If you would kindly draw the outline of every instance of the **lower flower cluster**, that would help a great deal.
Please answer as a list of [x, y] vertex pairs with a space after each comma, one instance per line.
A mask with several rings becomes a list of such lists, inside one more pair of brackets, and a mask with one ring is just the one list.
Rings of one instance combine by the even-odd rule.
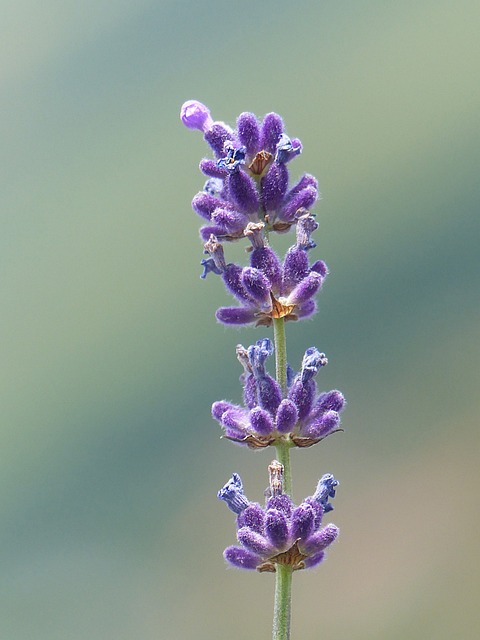
[[244, 407], [225, 401], [215, 402], [212, 407], [212, 414], [222, 427], [226, 438], [252, 448], [262, 448], [276, 443], [280, 440], [288, 440], [292, 446], [309, 447], [340, 429], [340, 413], [346, 403], [341, 391], [333, 390], [318, 394], [317, 387], [314, 377], [320, 369], [328, 363], [327, 358], [314, 347], [307, 349], [303, 358], [301, 369], [296, 375], [289, 368], [287, 381], [288, 389], [287, 397], [283, 399], [280, 385], [265, 371], [265, 361], [273, 352], [273, 345], [269, 339], [265, 338], [246, 348], [237, 345], [237, 356], [244, 368], [241, 380], [244, 386]]
[[231, 478], [218, 494], [219, 499], [225, 501], [230, 509], [237, 514], [237, 538], [241, 546], [230, 546], [225, 549], [224, 557], [227, 562], [235, 567], [263, 572], [275, 572], [277, 565], [287, 565], [293, 570], [312, 568], [318, 565], [325, 558], [325, 550], [336, 540], [339, 530], [333, 523], [322, 526], [323, 514], [334, 509], [328, 500], [334, 497], [338, 481], [330, 474], [326, 474], [320, 479], [315, 493], [296, 507], [288, 495], [283, 493], [283, 466], [275, 459], [269, 467], [270, 475], [270, 487], [267, 491], [268, 496], [265, 507], [249, 502], [244, 493], [242, 482], [238, 474], [233, 474]]

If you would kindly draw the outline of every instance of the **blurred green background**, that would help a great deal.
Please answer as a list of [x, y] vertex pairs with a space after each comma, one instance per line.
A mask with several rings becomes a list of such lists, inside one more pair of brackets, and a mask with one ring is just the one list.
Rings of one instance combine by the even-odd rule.
[[318, 571], [295, 575], [292, 636], [298, 640], [337, 638], [353, 640], [478, 638], [479, 560], [479, 326], [480, 6], [475, 1], [331, 2], [180, 2], [143, 0], [24, 0], [3, 3], [0, 42], [1, 152], [1, 289], [0, 638], [4, 640], [269, 639], [274, 583], [272, 576], [226, 570], [221, 553], [234, 539], [234, 517], [215, 496], [233, 470], [242, 474], [249, 499], [261, 501], [272, 452], [251, 453], [222, 440], [209, 412], [214, 399], [241, 400], [234, 347], [270, 334], [268, 329], [236, 331], [214, 323], [213, 309], [230, 301], [218, 278], [199, 279], [202, 250], [189, 200], [204, 183], [197, 164], [207, 151], [200, 134], [182, 128], [177, 114], [183, 101], [194, 97], [209, 105], [215, 118], [232, 123], [241, 111], [280, 112], [290, 134], [303, 140], [304, 152], [291, 166], [293, 178], [307, 171], [319, 177], [323, 198], [316, 210], [320, 224], [313, 258], [325, 258], [332, 272], [320, 297], [321, 311], [312, 321], [288, 325], [289, 360], [297, 368], [305, 348], [316, 344], [331, 360], [318, 379], [322, 389], [341, 388], [349, 400], [343, 423], [347, 431], [310, 450], [293, 453], [295, 498], [310, 494], [322, 472], [334, 472], [341, 482], [332, 520], [341, 527], [341, 538]]

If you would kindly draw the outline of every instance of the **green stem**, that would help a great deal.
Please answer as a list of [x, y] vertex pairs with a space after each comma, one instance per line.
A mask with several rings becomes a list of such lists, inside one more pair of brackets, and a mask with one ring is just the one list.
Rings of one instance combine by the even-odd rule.
[[284, 396], [286, 395], [287, 387], [287, 361], [286, 346], [285, 323], [284, 318], [273, 318], [275, 352], [276, 358], [276, 375], [277, 381], [280, 385]]
[[286, 565], [276, 564], [276, 571], [275, 600], [274, 611], [273, 632], [272, 636], [273, 640], [290, 640], [291, 596], [292, 572], [292, 567]]
[[[273, 627], [273, 640], [290, 640], [291, 596], [292, 567], [276, 563], [276, 570], [275, 597]], [[274, 318], [273, 320], [276, 361], [276, 378], [282, 390], [282, 394], [285, 398], [287, 392], [287, 361], [285, 327], [284, 318]], [[277, 459], [283, 466], [283, 492], [292, 496], [292, 480], [290, 458], [291, 442], [282, 438], [277, 441], [276, 445]]]

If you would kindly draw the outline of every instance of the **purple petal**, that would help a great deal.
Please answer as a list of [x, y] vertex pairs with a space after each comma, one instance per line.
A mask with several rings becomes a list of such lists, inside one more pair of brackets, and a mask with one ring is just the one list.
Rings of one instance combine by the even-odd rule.
[[282, 512], [288, 519], [291, 515], [294, 507], [292, 500], [286, 493], [281, 495], [269, 498], [267, 502], [267, 509], [274, 509]]
[[251, 178], [243, 171], [238, 171], [228, 176], [228, 182], [229, 192], [232, 200], [239, 210], [247, 214], [252, 214], [257, 212], [259, 207], [259, 202], [255, 184]]
[[293, 186], [287, 194], [285, 199], [290, 200], [296, 195], [302, 191], [307, 187], [313, 187], [317, 192], [318, 188], [318, 183], [317, 179], [313, 176], [309, 174], [304, 174], [300, 180]]
[[220, 158], [224, 156], [225, 143], [228, 141], [231, 142], [233, 138], [233, 133], [229, 127], [223, 123], [219, 122], [215, 122], [208, 131], [205, 132], [204, 138], [214, 152], [217, 158]]
[[317, 310], [317, 305], [315, 300], [308, 300], [300, 306], [296, 308], [295, 313], [298, 319], [306, 318], [314, 314]]
[[283, 131], [284, 127], [281, 117], [277, 114], [272, 112], [266, 115], [263, 120], [261, 130], [261, 138], [260, 145], [261, 149], [273, 154], [275, 153], [277, 144]]
[[308, 275], [310, 270], [308, 256], [305, 250], [301, 249], [295, 246], [289, 249], [285, 257], [283, 267], [283, 276], [282, 291], [283, 295], [288, 295], [292, 290], [296, 286]]
[[271, 555], [274, 551], [274, 549], [269, 541], [262, 535], [247, 527], [242, 527], [237, 532], [237, 537], [240, 543], [252, 552], [265, 556]]
[[217, 401], [212, 404], [211, 413], [212, 411], [212, 417], [218, 421], [220, 421], [222, 416], [227, 410], [234, 409], [239, 409], [241, 408], [227, 401]]
[[247, 527], [258, 533], [262, 533], [264, 528], [265, 514], [263, 510], [258, 503], [251, 503], [247, 508], [240, 513], [237, 519], [238, 528]]
[[250, 267], [243, 268], [241, 279], [242, 283], [249, 295], [257, 304], [261, 306], [263, 310], [267, 309], [271, 310], [271, 298], [270, 294], [271, 288], [270, 282], [263, 272], [258, 269]]
[[278, 408], [276, 418], [276, 429], [281, 433], [286, 433], [291, 432], [298, 420], [298, 410], [294, 403], [288, 399], [283, 399]]
[[273, 509], [268, 509], [266, 513], [265, 522], [265, 532], [272, 544], [278, 552], [282, 552], [287, 548], [289, 540], [289, 536], [287, 520], [284, 514], [280, 511]]
[[314, 272], [304, 278], [293, 290], [287, 298], [287, 304], [292, 304], [301, 305], [313, 297], [320, 289], [323, 282], [323, 278], [318, 273]]
[[314, 380], [309, 380], [304, 384], [298, 376], [294, 381], [288, 395], [289, 399], [294, 403], [297, 408], [299, 420], [304, 420], [310, 411], [312, 406], [316, 391], [316, 384]]
[[261, 195], [263, 205], [266, 211], [272, 211], [276, 210], [284, 198], [288, 184], [289, 176], [287, 167], [283, 164], [273, 163], [267, 173], [261, 180]]
[[250, 420], [251, 428], [257, 433], [263, 435], [268, 435], [272, 433], [274, 429], [274, 427], [272, 419], [268, 412], [263, 409], [259, 407], [256, 407], [250, 411]]
[[305, 540], [313, 533], [315, 526], [315, 513], [312, 507], [307, 503], [302, 503], [293, 511], [291, 521], [292, 519], [292, 539], [295, 540], [300, 539]]
[[229, 204], [218, 198], [202, 191], [195, 195], [192, 201], [192, 207], [197, 214], [209, 221], [211, 221], [211, 216], [215, 209], [223, 207], [231, 208]]
[[323, 550], [333, 543], [338, 536], [339, 530], [334, 524], [328, 524], [318, 532], [314, 533], [306, 540], [299, 541], [299, 551], [308, 555], [314, 555]]
[[254, 570], [262, 560], [262, 558], [256, 554], [240, 547], [232, 546], [226, 548], [223, 554], [225, 560], [237, 568], [244, 569]]
[[299, 209], [310, 209], [315, 202], [318, 195], [316, 189], [312, 186], [308, 186], [297, 194], [292, 197], [283, 208], [279, 217], [284, 220], [291, 222], [295, 219], [295, 215]]
[[181, 108], [180, 116], [183, 123], [187, 128], [200, 130], [204, 132], [208, 130], [213, 123], [209, 109], [199, 101], [193, 100], [189, 100], [184, 103]]
[[282, 394], [280, 386], [269, 374], [256, 380], [258, 397], [259, 403], [261, 407], [270, 413], [272, 417], [275, 415], [282, 399]]
[[328, 267], [324, 261], [320, 260], [314, 262], [311, 267], [310, 270], [312, 272], [316, 272], [318, 273], [325, 279], [329, 272]]
[[237, 131], [240, 143], [246, 147], [247, 153], [251, 156], [255, 155], [259, 149], [260, 145], [260, 132], [257, 119], [253, 113], [245, 112], [240, 114], [237, 120]]
[[275, 252], [269, 247], [260, 247], [255, 249], [251, 252], [250, 261], [251, 266], [262, 271], [269, 280], [274, 290], [278, 291], [281, 284], [281, 264]]
[[217, 178], [224, 179], [228, 174], [226, 169], [218, 166], [216, 161], [209, 159], [205, 158], [200, 161], [199, 169], [206, 175], [213, 178]]
[[218, 321], [227, 325], [245, 325], [253, 323], [256, 318], [254, 309], [243, 307], [222, 307], [217, 310], [215, 315]]
[[306, 429], [302, 430], [302, 435], [314, 438], [323, 438], [327, 436], [338, 428], [340, 424], [340, 415], [335, 411], [327, 411], [308, 426]]

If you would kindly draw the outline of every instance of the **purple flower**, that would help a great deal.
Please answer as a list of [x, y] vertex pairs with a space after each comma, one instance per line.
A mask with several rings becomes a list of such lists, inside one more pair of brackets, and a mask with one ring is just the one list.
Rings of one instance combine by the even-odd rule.
[[345, 400], [340, 391], [335, 390], [319, 393], [315, 379], [319, 370], [327, 364], [327, 358], [314, 347], [307, 349], [303, 358], [301, 369], [296, 375], [290, 371], [288, 386], [287, 397], [283, 399], [279, 384], [267, 373], [265, 366], [266, 360], [273, 352], [273, 344], [267, 337], [246, 349], [237, 345], [237, 356], [245, 369], [240, 379], [244, 387], [244, 407], [225, 401], [215, 402], [212, 407], [212, 415], [220, 424], [226, 438], [251, 448], [262, 448], [287, 440], [293, 445], [302, 448], [311, 446], [319, 442], [329, 435], [340, 430], [340, 413], [345, 405]]
[[298, 211], [311, 209], [318, 197], [318, 185], [313, 177], [305, 174], [293, 186], [289, 186], [290, 179], [287, 164], [303, 151], [301, 143], [297, 138], [290, 139], [285, 132], [283, 121], [277, 113], [268, 113], [260, 123], [254, 114], [247, 112], [240, 114], [234, 131], [222, 122], [214, 122], [207, 107], [198, 101], [190, 100], [181, 107], [181, 120], [188, 128], [201, 130], [217, 161], [206, 158], [201, 161], [200, 168], [205, 175], [222, 181], [213, 200], [209, 218], [198, 208], [197, 202], [202, 192], [195, 197], [192, 204], [195, 211], [211, 222], [216, 208], [225, 209], [225, 200], [236, 213], [238, 218], [244, 217], [243, 227], [233, 229], [226, 225], [216, 224], [214, 231], [211, 224], [201, 228], [201, 236], [205, 241], [213, 232], [221, 242], [241, 238], [248, 222], [264, 222], [266, 231], [284, 232], [297, 223]]
[[[224, 496], [225, 492], [229, 493], [232, 486], [241, 488], [241, 479], [235, 473], [218, 495], [237, 515], [237, 538], [241, 546], [231, 546], [224, 550], [224, 558], [232, 565], [238, 568], [255, 569], [261, 572], [275, 572], [277, 564], [289, 565], [294, 570], [314, 567], [324, 559], [326, 548], [332, 544], [338, 535], [338, 528], [332, 524], [322, 525], [323, 514], [333, 509], [328, 502], [328, 497], [333, 497], [331, 490], [327, 492], [327, 497], [318, 488], [314, 495], [305, 499], [299, 506], [295, 506], [289, 496], [283, 493], [283, 466], [274, 460], [269, 467], [270, 475], [270, 486], [267, 492], [268, 497], [264, 508], [257, 503], [242, 502], [241, 508], [233, 508]], [[339, 485], [331, 474], [326, 474], [319, 482], [319, 486], [326, 477], [329, 483]]]
[[[311, 234], [318, 226], [311, 214], [304, 213], [299, 219], [297, 224], [296, 243], [288, 251], [282, 264], [276, 254], [266, 242], [263, 235], [264, 223], [249, 223], [244, 232], [252, 244], [250, 255], [250, 266], [243, 267], [226, 262], [223, 247], [215, 235], [211, 234], [205, 245], [205, 252], [211, 257], [202, 261], [204, 268], [203, 279], [210, 272], [221, 275], [227, 289], [240, 303], [241, 307], [223, 307], [217, 310], [216, 315], [217, 319], [224, 324], [237, 325], [255, 324], [269, 326], [274, 318], [283, 318], [287, 321], [310, 317], [316, 310], [315, 296], [321, 288], [328, 272], [325, 262], [319, 261], [310, 266], [307, 251], [315, 245], [311, 239]], [[226, 211], [222, 219], [228, 219], [232, 233], [236, 221], [232, 212]], [[209, 200], [206, 196], [200, 201], [204, 210], [208, 208]], [[242, 222], [238, 220], [237, 230]]]

